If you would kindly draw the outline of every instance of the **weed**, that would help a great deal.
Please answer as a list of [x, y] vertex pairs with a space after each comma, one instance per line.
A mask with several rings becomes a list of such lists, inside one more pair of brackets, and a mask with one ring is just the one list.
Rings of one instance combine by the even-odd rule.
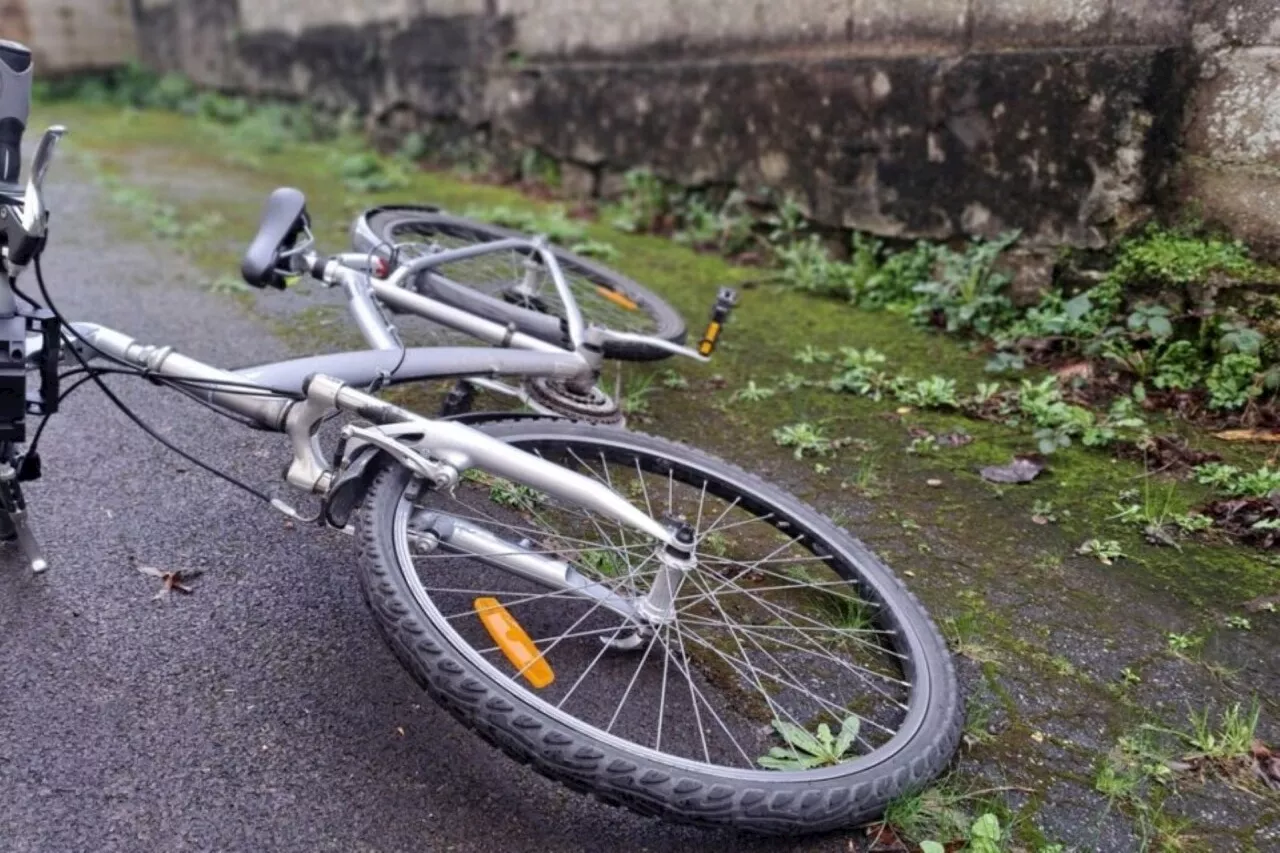
[[731, 400], [735, 402], [756, 402], [765, 400], [772, 397], [777, 393], [775, 388], [764, 386], [758, 386], [754, 380], [749, 380], [746, 386], [737, 391], [731, 396]]
[[242, 277], [230, 275], [221, 275], [209, 282], [206, 288], [213, 293], [234, 295], [252, 293], [254, 289], [246, 283]]
[[1058, 520], [1058, 515], [1053, 503], [1047, 500], [1036, 499], [1033, 504], [1031, 515], [1033, 521], [1039, 524], [1056, 523]]
[[935, 375], [923, 380], [919, 380], [913, 385], [898, 392], [897, 398], [902, 404], [924, 408], [958, 408], [959, 404], [955, 380]]
[[605, 577], [612, 578], [622, 577], [628, 574], [630, 570], [624, 558], [615, 550], [595, 549], [578, 551], [579, 562]]
[[621, 230], [634, 233], [651, 231], [660, 219], [669, 214], [674, 206], [674, 192], [668, 184], [647, 168], [637, 168], [629, 171], [624, 176], [625, 188], [624, 193], [610, 220], [613, 225]]
[[673, 369], [666, 369], [660, 375], [660, 383], [666, 388], [674, 390], [684, 390], [689, 387], [689, 383], [687, 379]]
[[938, 445], [936, 437], [930, 434], [913, 439], [905, 450], [909, 453], [915, 455], [930, 455], [937, 451]]
[[1175, 654], [1180, 656], [1185, 653], [1195, 651], [1203, 644], [1204, 638], [1200, 636], [1171, 632], [1166, 634], [1166, 640], [1167, 648]]
[[1195, 467], [1194, 472], [1197, 482], [1210, 486], [1230, 496], [1237, 497], [1267, 497], [1273, 492], [1280, 489], [1280, 468], [1275, 468], [1265, 465], [1253, 471], [1246, 472], [1235, 466], [1219, 463], [1209, 463]]
[[821, 363], [830, 363], [833, 358], [832, 354], [828, 351], [810, 345], [806, 345], [793, 354], [793, 359], [798, 362], [805, 365], [811, 365]]
[[913, 318], [923, 325], [943, 325], [948, 332], [974, 332], [987, 336], [1010, 324], [1015, 308], [1005, 292], [1010, 279], [1007, 275], [995, 271], [994, 264], [999, 255], [1018, 238], [1018, 233], [1010, 233], [992, 241], [974, 240], [964, 253], [940, 248], [938, 258], [941, 275], [938, 279], [916, 286], [915, 291], [921, 299], [912, 312]]
[[1237, 614], [1227, 615], [1225, 622], [1226, 626], [1233, 629], [1247, 631], [1252, 630], [1252, 625], [1249, 618]]
[[1076, 553], [1086, 556], [1093, 556], [1105, 565], [1112, 565], [1116, 560], [1126, 557], [1119, 543], [1114, 540], [1100, 540], [1095, 538], [1088, 540], [1078, 547]]
[[1140, 676], [1136, 671], [1129, 667], [1123, 667], [1120, 673], [1121, 679], [1124, 684], [1129, 685], [1140, 683], [1142, 680]]
[[629, 381], [624, 394], [620, 395], [619, 405], [625, 415], [645, 415], [649, 413], [650, 407], [648, 398], [653, 389], [653, 378], [650, 374], [645, 376]]
[[1225, 355], [1222, 360], [1214, 364], [1206, 380], [1206, 385], [1210, 393], [1209, 406], [1214, 409], [1229, 410], [1242, 408], [1252, 399], [1261, 393], [1261, 384], [1258, 380], [1258, 375], [1261, 369], [1261, 362], [1257, 355], [1238, 353]]
[[822, 427], [808, 422], [802, 422], [777, 428], [773, 432], [773, 438], [779, 446], [793, 448], [794, 458], [801, 459], [806, 454], [824, 455], [832, 450], [832, 441], [824, 433]]
[[364, 151], [343, 156], [335, 163], [335, 170], [348, 191], [355, 193], [378, 193], [405, 187], [408, 183], [408, 177], [399, 165], [384, 159], [372, 152]]
[[758, 764], [768, 769], [790, 771], [805, 770], [838, 764], [845, 759], [855, 744], [860, 727], [860, 721], [855, 715], [843, 720], [839, 736], [833, 736], [826, 722], [818, 725], [814, 734], [795, 724], [777, 719], [772, 720], [772, 727], [785, 743], [785, 747], [771, 747], [768, 754], [757, 759]]

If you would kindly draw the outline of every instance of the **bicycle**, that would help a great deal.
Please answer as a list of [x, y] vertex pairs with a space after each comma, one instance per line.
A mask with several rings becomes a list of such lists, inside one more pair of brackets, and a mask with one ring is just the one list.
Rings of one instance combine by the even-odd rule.
[[[461, 378], [443, 402], [442, 415], [470, 412], [477, 388], [517, 399], [536, 412], [620, 425], [626, 420], [617, 402], [597, 385], [605, 360], [651, 361], [677, 354], [701, 362], [708, 361], [738, 297], [732, 288], [720, 288], [707, 326], [696, 348], [682, 346], [687, 330], [679, 314], [657, 295], [609, 268], [552, 245], [545, 239], [452, 216], [434, 207], [401, 205], [367, 209], [350, 226], [354, 252], [340, 257], [346, 272], [328, 283], [345, 289], [353, 318], [367, 343], [377, 349], [400, 349], [404, 342], [387, 312], [414, 315], [467, 334], [494, 346], [572, 352], [583, 366], [578, 376], [560, 380], [526, 376], [518, 386], [483, 377]], [[588, 299], [589, 311], [586, 316], [578, 301]], [[639, 334], [634, 328], [648, 326], [651, 334]], [[390, 286], [373, 286], [380, 279]]]
[[[90, 322], [67, 322], [49, 298], [40, 264], [49, 229], [42, 187], [62, 127], [53, 127], [38, 144], [24, 193], [0, 192], [0, 228], [6, 276], [0, 282], [0, 339], [11, 358], [0, 378], [0, 511], [35, 571], [47, 568], [29, 526], [19, 483], [39, 476], [38, 433], [23, 453], [26, 414], [49, 417], [73, 388], [90, 381], [153, 437], [217, 476], [249, 489], [151, 430], [102, 382], [103, 373], [134, 375], [184, 393], [249, 426], [285, 434], [294, 453], [283, 480], [320, 503], [313, 519], [281, 500], [258, 495], [288, 516], [354, 534], [361, 589], [380, 630], [399, 660], [433, 698], [486, 740], [553, 779], [617, 805], [671, 820], [771, 833], [804, 833], [848, 827], [876, 816], [891, 798], [923, 784], [943, 769], [959, 742], [960, 710], [955, 674], [944, 643], [921, 605], [861, 543], [794, 497], [725, 462], [686, 446], [613, 428], [537, 416], [425, 418], [360, 388], [481, 373], [559, 376], [581, 368], [573, 353], [466, 348], [372, 350], [302, 358], [228, 371]], [[314, 251], [303, 194], [286, 188], [271, 194], [241, 269], [254, 287], [275, 286], [292, 275], [339, 279], [343, 261]], [[13, 43], [0, 43], [4, 92], [23, 82], [12, 70], [31, 54]], [[320, 445], [320, 427], [338, 414], [347, 418], [330, 453]], [[43, 304], [19, 290], [18, 278], [32, 267]], [[27, 399], [27, 370], [39, 379]]]

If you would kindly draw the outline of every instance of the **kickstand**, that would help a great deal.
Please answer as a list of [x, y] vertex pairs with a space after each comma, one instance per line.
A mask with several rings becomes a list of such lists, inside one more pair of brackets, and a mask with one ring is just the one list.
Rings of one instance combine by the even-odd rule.
[[28, 522], [29, 518], [17, 479], [17, 472], [11, 464], [2, 464], [0, 468], [0, 535], [0, 539], [15, 540], [31, 568], [33, 573], [40, 573], [48, 569], [48, 564]]

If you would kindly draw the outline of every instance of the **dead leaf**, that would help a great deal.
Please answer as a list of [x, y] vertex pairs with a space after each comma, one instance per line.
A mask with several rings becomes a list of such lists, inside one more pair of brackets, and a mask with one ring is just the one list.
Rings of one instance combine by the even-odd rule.
[[171, 592], [176, 591], [190, 595], [193, 591], [188, 583], [203, 574], [203, 570], [195, 570], [189, 569], [169, 571], [150, 566], [136, 566], [139, 572], [161, 580], [161, 588], [151, 599], [158, 600], [163, 598]]
[[917, 426], [910, 426], [907, 431], [912, 438], [921, 439], [927, 438], [932, 436], [932, 434], [928, 429]]
[[942, 484], [942, 480], [934, 478], [929, 478], [931, 479], [926, 480], [926, 484], [931, 487], [940, 487]]
[[1251, 442], [1280, 443], [1280, 432], [1254, 429], [1236, 429], [1213, 433], [1214, 437], [1228, 442]]
[[1086, 361], [1082, 361], [1066, 365], [1054, 371], [1059, 380], [1065, 381], [1077, 378], [1087, 380], [1093, 377], [1093, 368], [1090, 362]]
[[997, 483], [1027, 483], [1035, 479], [1044, 469], [1044, 464], [1035, 458], [1029, 457], [1015, 457], [1009, 464], [1001, 466], [989, 466], [981, 469], [980, 474], [984, 480]]

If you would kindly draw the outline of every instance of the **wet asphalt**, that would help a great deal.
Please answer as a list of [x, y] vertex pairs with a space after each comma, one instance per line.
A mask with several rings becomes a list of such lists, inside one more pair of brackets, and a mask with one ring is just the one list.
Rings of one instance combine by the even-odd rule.
[[[385, 648], [357, 591], [354, 543], [339, 534], [292, 523], [256, 499], [163, 450], [94, 389], [86, 386], [68, 400], [41, 440], [45, 477], [26, 488], [34, 526], [53, 567], [33, 577], [10, 545], [0, 551], [0, 850], [4, 853], [94, 851], [483, 851], [848, 850], [849, 836], [774, 842], [665, 825], [569, 793], [500, 755], [431, 704]], [[148, 342], [166, 342], [197, 358], [233, 366], [291, 355], [264, 325], [225, 297], [207, 292], [168, 245], [117, 242], [100, 191], [63, 168], [52, 181], [53, 230], [44, 265], [56, 302], [68, 317], [104, 323]], [[258, 488], [286, 496], [277, 478], [288, 457], [282, 437], [246, 430], [144, 381], [117, 377], [111, 386], [163, 435]], [[203, 570], [191, 594], [152, 600], [159, 583], [136, 568]]]

